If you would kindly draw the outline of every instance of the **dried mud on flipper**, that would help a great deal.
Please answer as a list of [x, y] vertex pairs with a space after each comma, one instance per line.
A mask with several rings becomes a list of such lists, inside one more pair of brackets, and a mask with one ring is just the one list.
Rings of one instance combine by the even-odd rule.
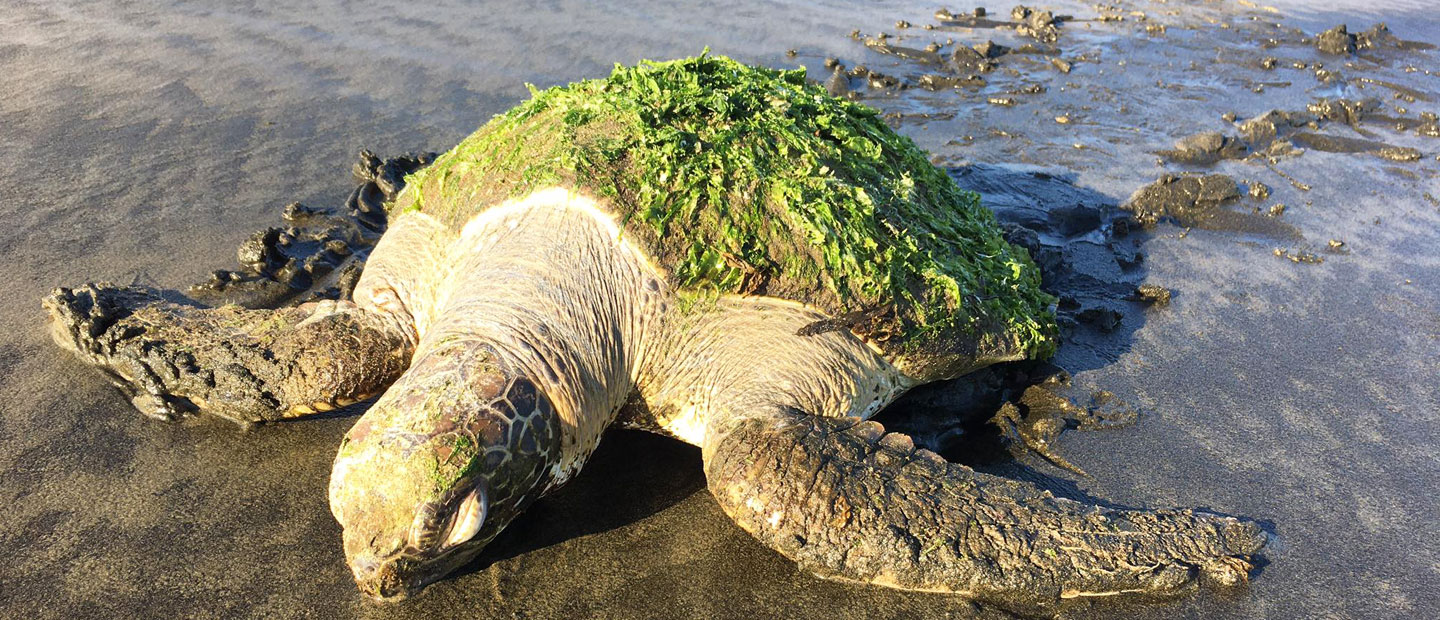
[[212, 306], [231, 304], [253, 309], [276, 308], [325, 299], [345, 300], [350, 298], [368, 255], [388, 225], [387, 208], [405, 186], [405, 177], [427, 166], [435, 159], [437, 153], [418, 153], [383, 159], [368, 151], [361, 151], [352, 171], [359, 185], [350, 195], [342, 208], [314, 208], [295, 202], [285, 205], [282, 214], [284, 225], [255, 232], [237, 249], [239, 269], [215, 271], [208, 281], [191, 286], [186, 292], [193, 299]]

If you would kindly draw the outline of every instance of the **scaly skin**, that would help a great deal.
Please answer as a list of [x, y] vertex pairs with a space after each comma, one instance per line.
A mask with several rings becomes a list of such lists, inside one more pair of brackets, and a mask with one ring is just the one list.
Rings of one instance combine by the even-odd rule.
[[1031, 484], [982, 474], [914, 446], [907, 436], [885, 432], [877, 422], [815, 416], [796, 410], [775, 406], [755, 408], [719, 429], [707, 440], [704, 452], [707, 481], [723, 509], [747, 532], [819, 576], [909, 590], [959, 594], [1024, 611], [1047, 611], [1064, 599], [1130, 594], [1168, 594], [1194, 583], [1202, 575], [1224, 586], [1245, 581], [1252, 566], [1247, 559], [1264, 545], [1265, 534], [1252, 522], [1192, 511], [1111, 510], [1054, 497]]
[[142, 288], [94, 284], [76, 289], [59, 288], [43, 301], [52, 316], [53, 340], [104, 371], [142, 413], [168, 422], [201, 410], [245, 425], [331, 410], [377, 395], [406, 369], [413, 340], [409, 331], [386, 315], [361, 309], [351, 302], [325, 301], [275, 310], [249, 310], [234, 306], [211, 308], [164, 301], [158, 292]]
[[333, 514], [344, 527], [343, 545], [356, 581], [364, 593], [381, 600], [398, 600], [469, 561], [514, 518], [549, 487], [555, 474], [552, 464], [560, 460], [562, 430], [550, 399], [516, 369], [515, 362], [490, 344], [459, 334], [444, 334], [429, 342], [441, 343], [417, 357], [413, 369], [372, 407], [346, 436], [336, 458], [329, 491]]
[[[756, 538], [819, 576], [909, 590], [959, 594], [1026, 611], [1051, 611], [1062, 599], [1120, 594], [1165, 594], [1175, 592], [1205, 576], [1224, 585], [1245, 581], [1251, 566], [1248, 560], [1264, 543], [1264, 535], [1255, 523], [1190, 511], [1111, 510], [1054, 497], [1031, 484], [982, 474], [914, 446], [910, 438], [864, 420], [915, 383], [848, 332], [798, 335], [817, 318], [813, 311], [772, 300], [730, 299], [668, 335], [663, 360], [645, 374], [639, 389], [654, 413], [684, 439], [701, 446], [708, 486], [725, 512]], [[685, 434], [700, 425], [702, 434]]]

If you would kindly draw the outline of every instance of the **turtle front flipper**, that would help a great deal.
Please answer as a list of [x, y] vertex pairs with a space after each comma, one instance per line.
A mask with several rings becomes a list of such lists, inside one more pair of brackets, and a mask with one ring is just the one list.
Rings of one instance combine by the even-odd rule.
[[1113, 510], [1053, 496], [1031, 484], [983, 474], [914, 446], [908, 436], [885, 432], [879, 424], [850, 418], [819, 417], [782, 406], [762, 406], [708, 434], [703, 450], [709, 487], [729, 517], [760, 540], [819, 576], [910, 590], [960, 594], [1016, 608], [1038, 610], [1053, 608], [1061, 599], [1132, 593], [1170, 593], [1204, 576], [1224, 585], [1245, 581], [1252, 566], [1249, 558], [1263, 546], [1266, 536], [1255, 523], [1189, 510]]
[[198, 411], [217, 415], [245, 425], [334, 409], [381, 392], [404, 371], [409, 362], [413, 336], [406, 326], [381, 314], [360, 309], [351, 302], [326, 301], [272, 310], [252, 310], [234, 306], [208, 308], [188, 302], [166, 300], [158, 290], [92, 283], [76, 289], [58, 288], [42, 302], [51, 315], [52, 336], [58, 344], [104, 371], [144, 415], [170, 421]]
[[744, 530], [806, 569], [824, 577], [908, 590], [958, 594], [1025, 612], [1052, 611], [1063, 599], [1121, 594], [1173, 592], [1206, 576], [1221, 584], [1244, 581], [1266, 537], [1255, 523], [1195, 511], [1110, 509], [1056, 497], [1031, 484], [979, 473], [915, 446], [906, 435], [885, 432], [879, 424], [865, 420], [915, 382], [848, 331], [809, 333], [802, 328], [815, 320], [811, 309], [769, 301], [720, 299], [709, 311], [679, 321], [666, 357], [639, 386], [652, 412], [676, 435], [701, 445], [708, 486], [724, 511]]

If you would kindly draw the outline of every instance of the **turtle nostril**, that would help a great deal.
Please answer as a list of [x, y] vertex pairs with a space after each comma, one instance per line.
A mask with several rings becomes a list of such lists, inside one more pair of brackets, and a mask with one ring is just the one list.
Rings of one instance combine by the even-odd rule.
[[350, 561], [353, 576], [358, 586], [368, 594], [372, 585], [377, 583], [375, 577], [379, 570], [379, 562], [373, 558], [365, 557], [356, 557]]
[[383, 562], [371, 557], [364, 556], [352, 559], [351, 564], [355, 580], [362, 593], [380, 601], [394, 601], [402, 599], [408, 594], [406, 585], [400, 577], [394, 562]]

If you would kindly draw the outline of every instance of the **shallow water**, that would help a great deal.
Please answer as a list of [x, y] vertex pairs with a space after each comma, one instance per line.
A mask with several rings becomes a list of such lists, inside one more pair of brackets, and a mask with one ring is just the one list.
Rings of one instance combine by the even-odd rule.
[[[903, 18], [917, 47], [939, 34], [920, 31], [937, 6], [918, 2], [802, 3], [785, 1], [705, 4], [553, 2], [531, 7], [430, 3], [422, 14], [402, 15], [380, 2], [318, 2], [299, 10], [258, 3], [19, 3], [0, 15], [0, 193], [11, 228], [0, 240], [7, 280], [0, 301], [0, 500], [0, 538], [11, 553], [0, 573], [0, 607], [7, 616], [273, 616], [920, 617], [998, 615], [957, 599], [827, 583], [802, 573], [731, 525], [705, 493], [695, 450], [639, 433], [613, 433], [581, 478], [515, 524], [481, 563], [401, 606], [380, 608], [359, 599], [349, 579], [323, 493], [333, 452], [350, 420], [341, 416], [244, 432], [212, 420], [167, 427], [141, 418], [96, 375], [48, 344], [37, 299], [52, 287], [93, 280], [138, 281], [177, 288], [234, 263], [234, 248], [250, 231], [272, 224], [286, 201], [337, 204], [349, 190], [352, 153], [443, 149], [525, 96], [524, 81], [543, 86], [601, 74], [613, 63], [696, 54], [702, 46], [750, 62], [820, 69], [826, 56], [906, 78], [914, 63], [868, 50], [848, 33], [889, 31]], [[1121, 429], [1062, 436], [1064, 455], [1092, 476], [1082, 479], [1032, 458], [986, 461], [984, 467], [1050, 484], [1056, 491], [1132, 506], [1196, 506], [1264, 521], [1276, 537], [1249, 587], [1196, 593], [1168, 603], [1105, 601], [1065, 611], [1083, 617], [1425, 617], [1440, 608], [1440, 526], [1432, 491], [1440, 485], [1440, 390], [1440, 221], [1439, 140], [1376, 126], [1332, 123], [1321, 130], [1420, 149], [1418, 163], [1312, 150], [1267, 166], [1254, 161], [1221, 161], [1212, 170], [1266, 183], [1274, 193], [1264, 201], [1241, 200], [1231, 211], [1288, 204], [1280, 219], [1303, 238], [1281, 240], [1263, 231], [1184, 229], [1168, 223], [1126, 240], [1144, 255], [1138, 266], [1120, 266], [1105, 236], [1083, 226], [1066, 230], [1056, 212], [1106, 211], [1163, 173], [1204, 168], [1164, 163], [1154, 153], [1197, 131], [1235, 131], [1220, 115], [1302, 109], [1313, 97], [1381, 97], [1392, 116], [1440, 111], [1440, 53], [1432, 49], [1382, 63], [1337, 60], [1293, 41], [1262, 51], [1256, 42], [1274, 20], [1311, 34], [1345, 21], [1356, 32], [1384, 20], [1399, 38], [1440, 44], [1440, 23], [1420, 0], [1395, 3], [1281, 3], [1277, 12], [1226, 3], [1124, 3], [1169, 26], [1163, 35], [1143, 34], [1143, 22], [1071, 22], [1060, 28], [1062, 57], [1091, 56], [1063, 75], [1042, 59], [1006, 58], [978, 92], [866, 94], [866, 101], [888, 112], [954, 114], [949, 120], [905, 119], [898, 125], [966, 182], [980, 184], [1007, 221], [1050, 225], [1083, 303], [1096, 303], [1139, 280], [1164, 285], [1176, 294], [1165, 309], [1113, 302], [1125, 315], [1108, 331], [1077, 325], [1059, 359], [1082, 389], [1106, 389], [1142, 411], [1139, 421]], [[888, 416], [932, 419], [921, 438], [944, 445], [957, 425], [940, 423], [959, 386], [929, 391]], [[960, 42], [1018, 43], [1011, 32], [944, 32]], [[1430, 96], [1410, 103], [1361, 76], [1402, 85]], [[1276, 249], [1314, 251], [1325, 262], [1303, 265], [1274, 255]], [[1319, 61], [1345, 78], [1320, 84], [1309, 64]], [[1093, 18], [1095, 8], [1077, 3], [1056, 12]], [[1039, 83], [1044, 94], [1005, 94], [1007, 87]], [[1344, 240], [1348, 253], [1324, 253], [1330, 239]], [[1267, 54], [1283, 62], [1269, 71], [1254, 64]], [[990, 105], [990, 96], [1014, 97], [1014, 106]]]

